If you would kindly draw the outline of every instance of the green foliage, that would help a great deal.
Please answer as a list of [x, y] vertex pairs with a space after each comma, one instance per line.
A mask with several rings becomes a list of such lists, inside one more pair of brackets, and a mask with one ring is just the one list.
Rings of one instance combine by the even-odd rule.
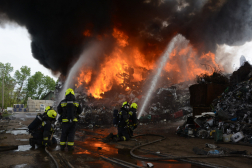
[[17, 87], [15, 96], [18, 102], [23, 103], [25, 103], [21, 101], [25, 98], [26, 92], [25, 93], [24, 89], [26, 86], [28, 77], [30, 76], [31, 70], [31, 69], [26, 66], [22, 66], [20, 69], [20, 71], [18, 70], [17, 69], [14, 75], [15, 81], [16, 79], [16, 85], [17, 83], [16, 87], [16, 89]]
[[15, 81], [11, 76], [10, 74], [13, 70], [13, 68], [10, 63], [8, 63], [4, 64], [0, 62], [0, 68], [4, 68], [4, 70], [0, 70], [1, 71], [0, 74], [1, 74], [0, 77], [0, 104], [2, 108], [2, 89], [3, 83], [2, 85], [3, 77], [2, 73], [4, 73], [4, 107], [11, 106], [13, 102], [14, 91], [15, 85]]
[[48, 76], [44, 76], [41, 72], [36, 72], [35, 74], [28, 79], [28, 83], [26, 89], [25, 87], [26, 93], [26, 98], [27, 100], [29, 96], [30, 97], [33, 99], [40, 99], [51, 90], [54, 90], [55, 88], [55, 84], [56, 84], [54, 80]]
[[[31, 74], [31, 70], [28, 66], [23, 66], [19, 69], [21, 70], [16, 70], [14, 74], [14, 77], [11, 77], [11, 73], [13, 72], [13, 68], [10, 63], [8, 63], [4, 64], [0, 62], [0, 68], [4, 68], [3, 74], [4, 72], [4, 107], [12, 107], [14, 103], [15, 104], [26, 104], [28, 97], [30, 97], [33, 99], [40, 99], [47, 94], [50, 90], [54, 90], [55, 88], [56, 83], [52, 78], [48, 76], [44, 76], [41, 72], [36, 72], [34, 75], [30, 76]], [[2, 81], [3, 77], [2, 72], [0, 69], [0, 107], [2, 107]]]

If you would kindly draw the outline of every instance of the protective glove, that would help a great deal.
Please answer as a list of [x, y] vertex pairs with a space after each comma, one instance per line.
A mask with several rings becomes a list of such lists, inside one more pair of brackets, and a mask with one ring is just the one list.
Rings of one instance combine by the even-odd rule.
[[47, 147], [48, 147], [48, 142], [46, 141], [44, 141], [44, 146]]
[[45, 146], [45, 147], [50, 146], [52, 145], [52, 141], [50, 140], [46, 141], [43, 141]]
[[127, 125], [123, 128], [129, 128], [129, 126]]
[[136, 125], [135, 124], [134, 129], [136, 129], [138, 125]]
[[134, 126], [130, 126], [130, 128], [133, 132], [134, 128], [135, 130]]

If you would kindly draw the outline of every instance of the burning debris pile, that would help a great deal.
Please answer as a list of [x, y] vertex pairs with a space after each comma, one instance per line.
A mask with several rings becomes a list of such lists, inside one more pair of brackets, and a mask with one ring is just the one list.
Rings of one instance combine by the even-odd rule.
[[[144, 101], [143, 91], [140, 89], [143, 87], [139, 87], [139, 89], [126, 91], [122, 90], [118, 90], [116, 91], [112, 89], [111, 91], [105, 93], [103, 98], [98, 99], [91, 95], [84, 92], [75, 92], [76, 100], [79, 101], [83, 108], [83, 112], [80, 119], [80, 123], [91, 128], [96, 127], [103, 125], [110, 125], [112, 122], [112, 115], [115, 108], [119, 110], [121, 105], [124, 101], [132, 102], [136, 102], [139, 104]], [[177, 84], [172, 85], [169, 81], [170, 87], [161, 87], [154, 92], [144, 116], [140, 118], [140, 122], [148, 122], [159, 121], [165, 119], [170, 120], [178, 118], [188, 114], [191, 114], [192, 110], [190, 106], [190, 96], [188, 87], [193, 81], [188, 81]], [[55, 93], [59, 93], [59, 92], [62, 87], [61, 83], [57, 88]], [[140, 85], [136, 85], [135, 82], [136, 87]], [[182, 111], [182, 115], [180, 114]]]
[[[177, 129], [177, 134], [182, 135], [205, 138], [215, 138], [216, 142], [217, 141], [231, 142], [229, 141], [237, 142], [241, 140], [248, 143], [252, 143], [252, 81], [252, 77], [250, 79], [230, 86], [216, 99], [212, 101], [211, 107], [213, 112], [207, 112], [193, 118], [188, 118], [186, 122], [182, 126]], [[252, 71], [251, 65], [247, 63], [241, 67], [238, 71], [234, 72], [233, 77], [239, 72], [243, 79], [247, 79]]]
[[218, 84], [229, 84], [229, 80], [227, 76], [223, 74], [221, 70], [219, 69], [215, 69], [212, 74], [207, 74], [207, 73], [199, 75], [196, 76], [197, 83], [202, 84], [209, 84], [213, 83]]

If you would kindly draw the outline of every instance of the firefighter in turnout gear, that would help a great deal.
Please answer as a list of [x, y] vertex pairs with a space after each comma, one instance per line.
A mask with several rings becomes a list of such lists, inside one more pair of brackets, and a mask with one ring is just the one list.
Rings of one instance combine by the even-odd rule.
[[29, 131], [33, 137], [34, 138], [30, 138], [29, 141], [30, 145], [34, 148], [36, 144], [39, 146], [49, 146], [57, 143], [56, 139], [53, 137], [52, 136], [54, 132], [54, 123], [56, 120], [57, 113], [51, 107], [47, 109], [47, 111], [43, 114], [38, 114], [32, 123], [28, 126], [29, 130]]
[[44, 113], [47, 113], [48, 111], [53, 109], [52, 106], [47, 106], [45, 109]]
[[129, 110], [129, 128], [130, 136], [133, 136], [133, 130], [137, 128], [138, 120], [137, 122], [137, 117], [136, 113], [138, 106], [136, 103], [132, 103]]
[[58, 113], [61, 115], [62, 119], [62, 132], [61, 136], [60, 143], [61, 150], [64, 150], [67, 144], [67, 146], [69, 151], [74, 150], [74, 138], [78, 120], [79, 116], [79, 115], [81, 112], [81, 108], [80, 104], [76, 101], [75, 100], [75, 94], [73, 90], [73, 89], [70, 88], [66, 90], [65, 95], [65, 99], [60, 102], [57, 108], [58, 109]]
[[124, 102], [121, 109], [120, 108], [120, 112], [118, 112], [118, 125], [117, 123], [118, 132], [117, 136], [113, 139], [116, 141], [126, 141], [130, 139], [129, 124], [128, 111], [129, 113], [129, 106], [128, 102]]

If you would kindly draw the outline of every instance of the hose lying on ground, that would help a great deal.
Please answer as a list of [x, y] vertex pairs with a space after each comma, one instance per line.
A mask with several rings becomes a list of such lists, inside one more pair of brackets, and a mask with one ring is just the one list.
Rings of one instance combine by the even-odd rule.
[[0, 152], [5, 151], [13, 150], [18, 149], [18, 146], [16, 145], [14, 146], [0, 146]]
[[199, 156], [189, 156], [177, 157], [173, 157], [169, 156], [157, 158], [151, 158], [139, 156], [134, 154], [133, 151], [137, 149], [138, 148], [149, 145], [154, 143], [159, 142], [167, 138], [165, 138], [165, 137], [161, 135], [151, 134], [143, 134], [139, 135], [133, 136], [133, 138], [141, 136], [158, 136], [163, 138], [156, 140], [155, 140], [151, 142], [147, 143], [146, 143], [142, 145], [137, 146], [131, 149], [130, 153], [133, 157], [144, 160], [158, 161], [161, 160], [177, 160], [191, 158], [212, 158], [229, 157], [241, 157], [252, 158], [252, 156], [246, 155], [239, 155], [235, 154], [229, 155], [215, 155]]
[[57, 168], [59, 168], [59, 166], [56, 160], [55, 159], [47, 149], [47, 148], [46, 146], [45, 150], [47, 154], [51, 157], [54, 162], [54, 164], [55, 164]]

